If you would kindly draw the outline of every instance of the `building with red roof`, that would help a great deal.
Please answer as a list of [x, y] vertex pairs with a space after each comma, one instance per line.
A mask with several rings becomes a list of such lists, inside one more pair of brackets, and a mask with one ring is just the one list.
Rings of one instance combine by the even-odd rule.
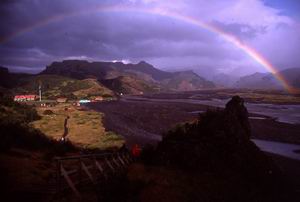
[[27, 101], [34, 101], [38, 99], [40, 97], [37, 95], [15, 95], [14, 97], [14, 101], [20, 102]]

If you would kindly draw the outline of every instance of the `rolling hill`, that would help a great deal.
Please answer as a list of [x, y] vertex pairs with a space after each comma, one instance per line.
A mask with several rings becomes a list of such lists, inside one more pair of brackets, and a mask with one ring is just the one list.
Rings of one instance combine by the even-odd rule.
[[234, 84], [234, 87], [239, 88], [262, 89], [281, 89], [282, 87], [281, 85], [272, 74], [266, 73], [258, 73], [258, 72], [256, 73], [242, 77]]
[[7, 89], [16, 87], [23, 84], [28, 79], [32, 77], [34, 75], [22, 73], [13, 73], [9, 72], [8, 68], [0, 66], [0, 87], [5, 88]]
[[214, 83], [207, 80], [199, 76], [195, 73], [192, 71], [184, 71], [180, 72], [177, 72], [173, 73], [172, 77], [162, 80], [163, 85], [164, 83], [165, 88], [175, 91], [189, 91], [202, 89], [213, 88], [215, 87]]
[[115, 93], [101, 84], [95, 79], [91, 79], [93, 78], [79, 80], [57, 75], [34, 75], [14, 73], [10, 73], [7, 68], [2, 67], [0, 70], [0, 91], [5, 93], [22, 94], [38, 94], [39, 83], [42, 85], [43, 99], [54, 99], [58, 97], [66, 97], [72, 99], [92, 98], [96, 96], [113, 97], [115, 96]]
[[[235, 83], [234, 87], [239, 88], [262, 89], [283, 89], [283, 87], [279, 81], [277, 80], [275, 76], [269, 73], [254, 73], [254, 74], [242, 77]], [[285, 78], [285, 79], [291, 87], [296, 89], [300, 89], [300, 68], [289, 68], [291, 69], [286, 69], [278, 72], [277, 74]]]
[[88, 79], [78, 80], [56, 75], [36, 75], [28, 80], [24, 85], [21, 85], [14, 89], [15, 92], [20, 93], [32, 93], [37, 94], [38, 90], [39, 82], [42, 86], [43, 97], [47, 99], [54, 99], [58, 97], [66, 97], [70, 99], [75, 99], [92, 98], [96, 96], [102, 96], [113, 97], [114, 93], [110, 90], [105, 87], [94, 79]]
[[107, 79], [102, 81], [103, 85], [105, 85], [107, 88], [112, 89], [116, 92], [120, 94], [141, 94], [144, 92], [157, 92], [161, 89], [160, 88], [158, 85], [152, 84], [136, 77], [130, 76], [121, 76], [111, 79]]

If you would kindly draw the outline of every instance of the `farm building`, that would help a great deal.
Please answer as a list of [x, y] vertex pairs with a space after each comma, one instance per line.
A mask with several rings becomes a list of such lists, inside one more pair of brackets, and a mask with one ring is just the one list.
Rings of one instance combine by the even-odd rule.
[[27, 101], [34, 101], [38, 99], [40, 97], [37, 95], [15, 95], [14, 97], [14, 101], [20, 102]]
[[105, 99], [101, 96], [96, 96], [98, 97], [95, 97], [94, 101], [98, 102], [99, 101], [103, 101]]

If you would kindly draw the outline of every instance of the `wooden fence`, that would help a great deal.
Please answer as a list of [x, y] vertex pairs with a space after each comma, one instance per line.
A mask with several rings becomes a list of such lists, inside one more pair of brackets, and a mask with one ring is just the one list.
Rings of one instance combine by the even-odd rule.
[[56, 192], [58, 196], [64, 191], [68, 190], [72, 190], [72, 191], [78, 199], [81, 199], [80, 187], [85, 186], [97, 186], [97, 184], [103, 180], [107, 180], [112, 177], [126, 171], [127, 167], [132, 161], [131, 155], [127, 152], [118, 152], [114, 153], [94, 154], [88, 155], [84, 155], [64, 157], [55, 158], [57, 168], [56, 169]]

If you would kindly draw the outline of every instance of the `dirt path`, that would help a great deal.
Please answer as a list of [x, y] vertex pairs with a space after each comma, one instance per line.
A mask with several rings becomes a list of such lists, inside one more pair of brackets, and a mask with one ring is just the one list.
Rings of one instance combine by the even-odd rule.
[[69, 132], [68, 126], [67, 126], [69, 118], [71, 117], [67, 116], [64, 121], [64, 132], [61, 139], [63, 142], [67, 136]]

